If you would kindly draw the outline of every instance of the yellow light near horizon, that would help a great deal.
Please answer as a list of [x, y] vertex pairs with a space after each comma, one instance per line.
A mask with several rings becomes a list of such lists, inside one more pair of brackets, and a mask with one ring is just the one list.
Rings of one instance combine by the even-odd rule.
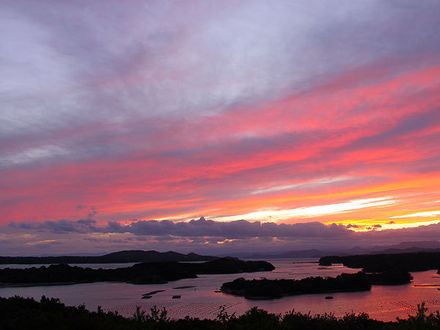
[[[326, 222], [325, 225], [335, 224], [347, 226], [351, 230], [357, 232], [377, 231], [390, 230], [395, 230], [409, 228], [414, 228], [422, 226], [426, 226], [440, 223], [440, 219], [434, 220], [425, 220], [397, 222], [390, 220], [367, 219], [363, 220], [349, 220]], [[380, 227], [372, 227], [376, 225], [380, 225]]]

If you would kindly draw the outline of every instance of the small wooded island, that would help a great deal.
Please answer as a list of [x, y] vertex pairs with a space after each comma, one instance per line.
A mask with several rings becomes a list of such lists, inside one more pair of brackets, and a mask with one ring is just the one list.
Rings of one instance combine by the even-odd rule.
[[325, 293], [364, 291], [370, 290], [373, 284], [380, 285], [397, 285], [410, 283], [412, 276], [407, 272], [403, 272], [399, 271], [395, 272], [389, 272], [368, 274], [364, 272], [360, 272], [353, 274], [341, 274], [334, 278], [330, 277], [309, 277], [301, 280], [287, 279], [270, 280], [266, 279], [256, 280], [246, 280], [242, 277], [231, 282], [224, 283], [221, 288], [222, 292], [239, 296], [243, 296], [248, 299], [274, 299], [289, 296], [306, 294]]
[[126, 267], [113, 269], [98, 269], [86, 268], [64, 264], [29, 268], [23, 269], [0, 269], [0, 285], [18, 285], [67, 284], [108, 281], [124, 282], [138, 284], [150, 284], [165, 283], [185, 278], [195, 278], [199, 274], [222, 274], [267, 271], [271, 271], [276, 268], [271, 264], [265, 261], [244, 261], [237, 258], [225, 257], [202, 263], [180, 263], [176, 262], [142, 263], [136, 264], [130, 267]]

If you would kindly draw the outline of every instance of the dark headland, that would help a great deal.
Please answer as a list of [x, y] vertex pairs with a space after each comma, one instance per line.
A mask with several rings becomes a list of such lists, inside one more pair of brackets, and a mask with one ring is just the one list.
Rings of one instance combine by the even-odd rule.
[[96, 269], [73, 266], [62, 264], [22, 269], [9, 269], [11, 268], [0, 269], [0, 284], [8, 285], [68, 284], [106, 281], [125, 282], [139, 284], [165, 283], [169, 281], [173, 281], [185, 278], [195, 278], [199, 274], [222, 274], [265, 271], [272, 271], [275, 267], [271, 264], [265, 261], [244, 261], [236, 258], [226, 257], [200, 263], [159, 262], [155, 263], [140, 263], [132, 266], [113, 269]]
[[335, 263], [339, 263], [350, 268], [361, 268], [366, 272], [401, 271], [413, 272], [440, 269], [440, 252], [417, 252], [415, 253], [387, 254], [369, 254], [345, 256], [328, 256], [320, 258], [319, 263], [324, 266], [329, 266]]

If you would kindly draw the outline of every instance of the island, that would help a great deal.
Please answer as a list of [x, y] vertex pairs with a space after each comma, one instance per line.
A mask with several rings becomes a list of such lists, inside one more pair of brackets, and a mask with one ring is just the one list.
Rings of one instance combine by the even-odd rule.
[[70, 266], [66, 264], [62, 264], [21, 269], [9, 269], [11, 268], [0, 269], [0, 285], [6, 286], [17, 285], [68, 284], [107, 281], [118, 282], [124, 282], [138, 284], [152, 284], [165, 283], [185, 278], [195, 278], [199, 274], [222, 274], [267, 271], [271, 271], [276, 268], [271, 264], [265, 261], [244, 261], [237, 258], [225, 257], [202, 263], [184, 263], [174, 262], [140, 263], [132, 266], [113, 269], [95, 269], [76, 266]]
[[440, 268], [440, 252], [418, 252], [414, 253], [386, 254], [370, 254], [346, 256], [329, 256], [321, 257], [319, 261], [319, 265], [328, 266], [336, 263], [340, 263], [347, 267], [354, 268], [361, 268], [366, 272], [402, 271], [411, 272], [431, 270]]
[[343, 292], [366, 291], [370, 290], [372, 285], [397, 285], [410, 283], [412, 276], [407, 272], [395, 271], [397, 272], [371, 273], [360, 272], [353, 274], [348, 274], [344, 273], [335, 277], [310, 277], [298, 280], [292, 279], [281, 279], [271, 280], [265, 279], [255, 280], [246, 280], [242, 277], [230, 282], [223, 283], [221, 287], [221, 292], [245, 297], [247, 299], [252, 299], [256, 300], [263, 299], [276, 299], [286, 296], [290, 296], [306, 294], [329, 293]]

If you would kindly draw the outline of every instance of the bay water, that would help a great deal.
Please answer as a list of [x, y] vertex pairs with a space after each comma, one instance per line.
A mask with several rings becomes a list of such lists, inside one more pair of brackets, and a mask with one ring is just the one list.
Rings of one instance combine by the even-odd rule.
[[[302, 295], [270, 300], [251, 300], [218, 292], [222, 284], [240, 277], [248, 279], [299, 279], [312, 276], [336, 276], [342, 273], [354, 273], [360, 271], [339, 265], [320, 266], [317, 259], [307, 258], [308, 259], [283, 259], [267, 260], [276, 267], [275, 271], [237, 274], [201, 275], [193, 279], [184, 279], [164, 284], [135, 285], [126, 283], [104, 282], [66, 285], [15, 287], [0, 287], [0, 297], [16, 296], [33, 297], [38, 300], [42, 296], [59, 298], [64, 304], [75, 306], [83, 304], [90, 310], [96, 310], [99, 305], [105, 310], [117, 311], [124, 316], [132, 316], [137, 306], [147, 311], [154, 306], [166, 308], [171, 318], [182, 318], [188, 315], [201, 318], [215, 318], [221, 305], [229, 313], [241, 314], [255, 306], [274, 313], [283, 313], [293, 310], [299, 312], [315, 314], [332, 313], [339, 317], [352, 312], [356, 313], [365, 312], [375, 319], [393, 322], [397, 317], [404, 318], [416, 312], [418, 304], [425, 302], [430, 311], [440, 310], [440, 277], [435, 270], [412, 273], [414, 279], [411, 284], [394, 286], [373, 286], [371, 291], [343, 293]], [[133, 264], [81, 264], [80, 267], [107, 268], [129, 267]], [[16, 268], [38, 267], [42, 265], [1, 265], [1, 268]], [[142, 299], [143, 294], [159, 290], [148, 299]], [[324, 298], [330, 295], [334, 298], [330, 300]], [[172, 298], [180, 295], [179, 299]]]

